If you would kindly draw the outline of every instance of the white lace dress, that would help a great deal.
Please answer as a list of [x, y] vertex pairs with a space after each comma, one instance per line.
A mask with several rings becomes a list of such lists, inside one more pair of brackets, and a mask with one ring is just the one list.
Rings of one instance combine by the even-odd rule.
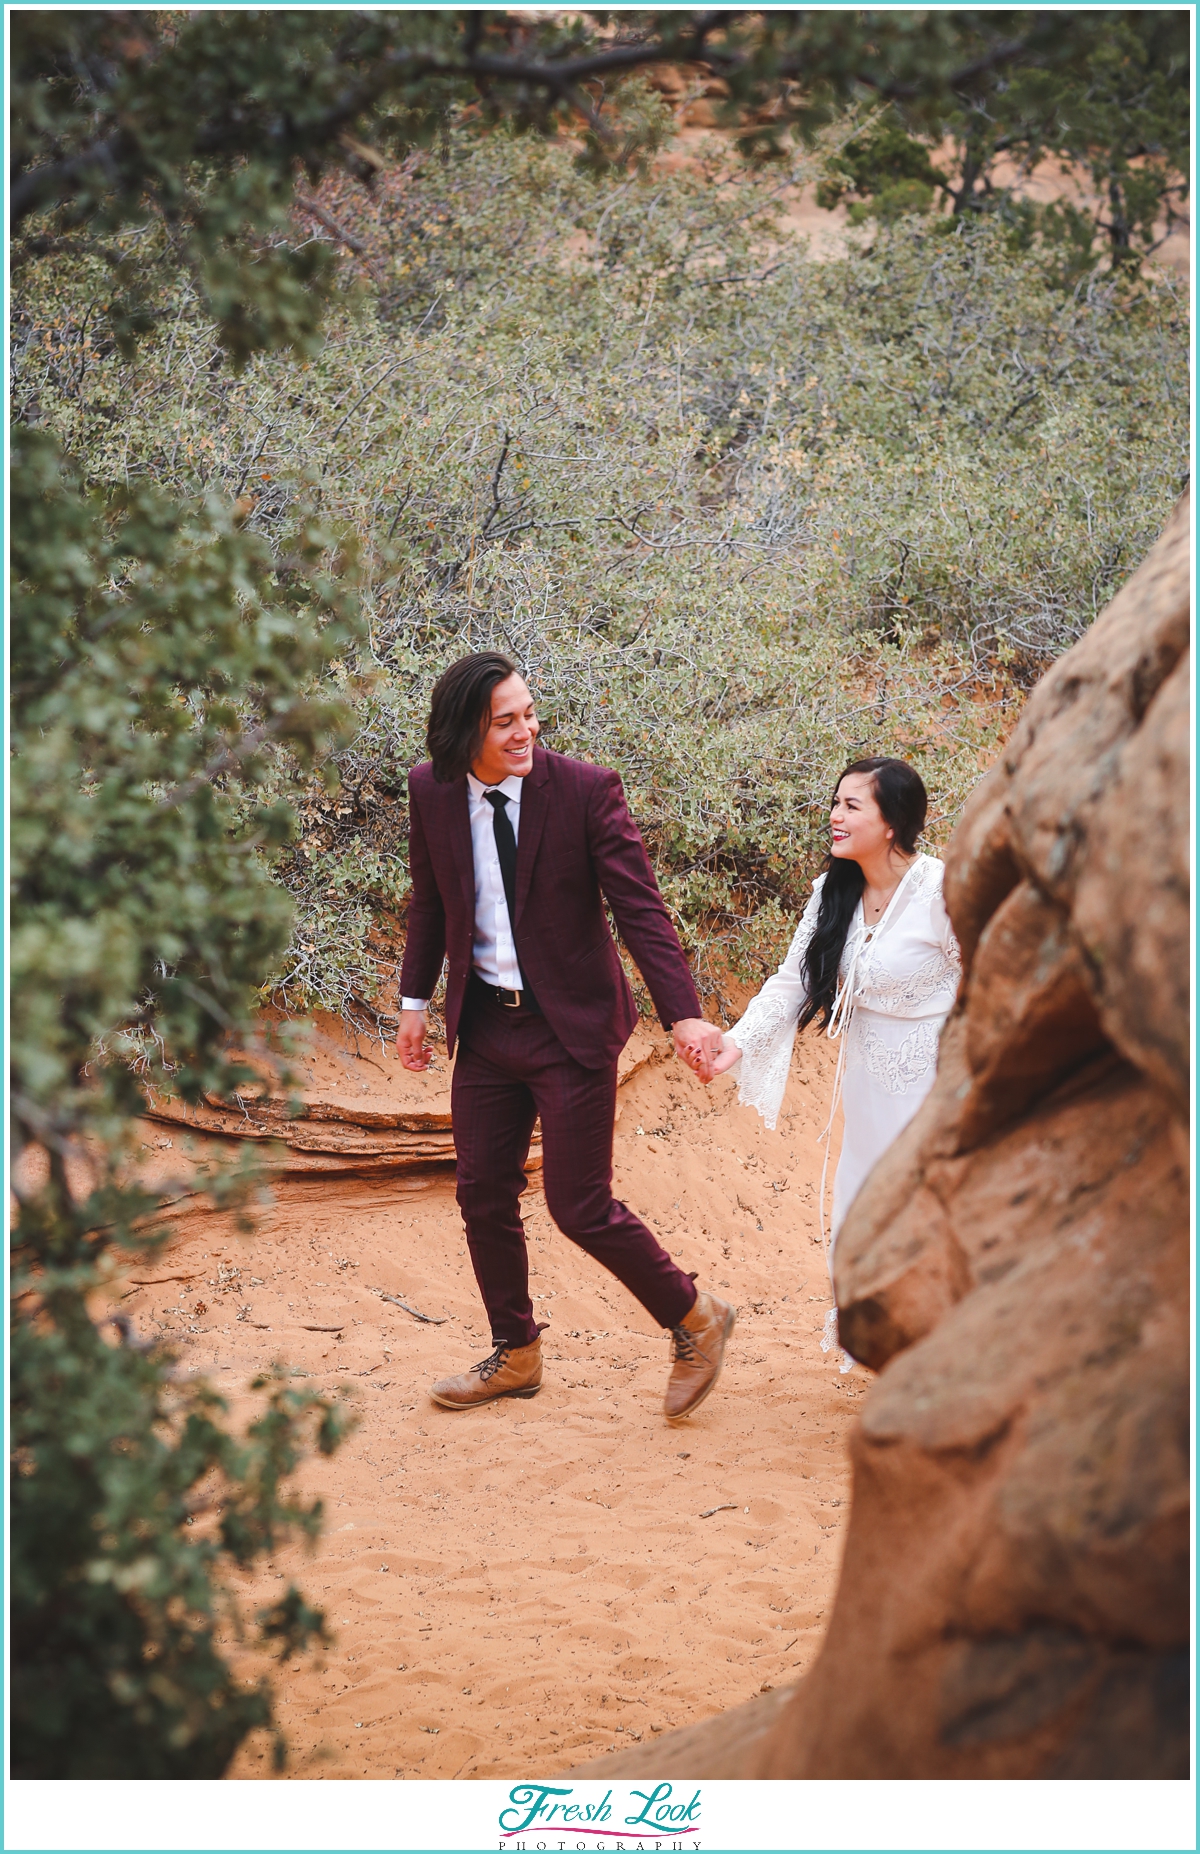
[[[955, 1001], [962, 961], [942, 898], [943, 865], [935, 858], [921, 854], [910, 865], [878, 924], [868, 929], [860, 900], [850, 927], [839, 968], [839, 990], [829, 1036], [844, 1036], [832, 1111], [836, 1111], [839, 1088], [844, 1111], [843, 1142], [834, 1182], [829, 1251], [851, 1202], [880, 1156], [909, 1122], [934, 1083], [940, 1030]], [[807, 994], [802, 962], [817, 921], [824, 875], [818, 878], [786, 958], [727, 1034], [743, 1052], [736, 1067], [740, 1101], [753, 1106], [774, 1128], [784, 1094], [799, 1014]]]

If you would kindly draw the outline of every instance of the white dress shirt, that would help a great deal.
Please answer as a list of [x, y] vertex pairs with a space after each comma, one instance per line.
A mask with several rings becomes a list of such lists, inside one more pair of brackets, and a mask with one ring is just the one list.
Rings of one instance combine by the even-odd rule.
[[[485, 786], [470, 771], [467, 775], [468, 801], [475, 875], [475, 933], [473, 955], [474, 969], [486, 984], [519, 991], [522, 981], [494, 835], [494, 812], [485, 795], [498, 789], [508, 799], [506, 810], [515, 838], [519, 841], [522, 777], [510, 774], [497, 786]], [[404, 997], [400, 1002], [403, 1010], [425, 1009], [429, 1001]]]

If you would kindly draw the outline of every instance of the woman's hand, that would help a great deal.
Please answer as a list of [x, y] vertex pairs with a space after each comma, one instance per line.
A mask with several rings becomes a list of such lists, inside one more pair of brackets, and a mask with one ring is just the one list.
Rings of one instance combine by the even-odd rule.
[[721, 1050], [712, 1061], [712, 1073], [714, 1077], [727, 1071], [735, 1065], [741, 1056], [742, 1052], [738, 1045], [729, 1036], [723, 1036]]

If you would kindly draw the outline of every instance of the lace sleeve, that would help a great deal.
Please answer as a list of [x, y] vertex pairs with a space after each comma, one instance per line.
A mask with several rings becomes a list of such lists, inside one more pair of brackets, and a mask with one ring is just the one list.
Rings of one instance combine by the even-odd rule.
[[961, 950], [951, 923], [939, 882], [938, 893], [931, 906], [931, 923], [935, 937], [948, 961], [961, 976], [962, 962]]
[[775, 1128], [786, 1086], [798, 1018], [807, 993], [802, 961], [816, 926], [820, 900], [820, 885], [818, 881], [782, 966], [765, 984], [727, 1035], [741, 1049], [741, 1059], [729, 1072], [738, 1076], [739, 1101], [756, 1109], [770, 1128]]

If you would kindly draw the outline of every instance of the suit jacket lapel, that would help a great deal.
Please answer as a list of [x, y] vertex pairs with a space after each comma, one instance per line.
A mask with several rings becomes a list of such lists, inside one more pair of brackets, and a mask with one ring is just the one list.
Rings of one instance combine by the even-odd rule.
[[529, 893], [534, 865], [547, 813], [549, 800], [549, 767], [545, 751], [534, 748], [534, 769], [525, 779], [521, 795], [520, 820], [517, 849], [516, 887], [515, 892], [517, 923], [520, 919]]
[[468, 919], [473, 923], [475, 914], [475, 878], [473, 848], [468, 802], [468, 788], [465, 776], [446, 789], [446, 808], [448, 837], [452, 860], [460, 875]]

